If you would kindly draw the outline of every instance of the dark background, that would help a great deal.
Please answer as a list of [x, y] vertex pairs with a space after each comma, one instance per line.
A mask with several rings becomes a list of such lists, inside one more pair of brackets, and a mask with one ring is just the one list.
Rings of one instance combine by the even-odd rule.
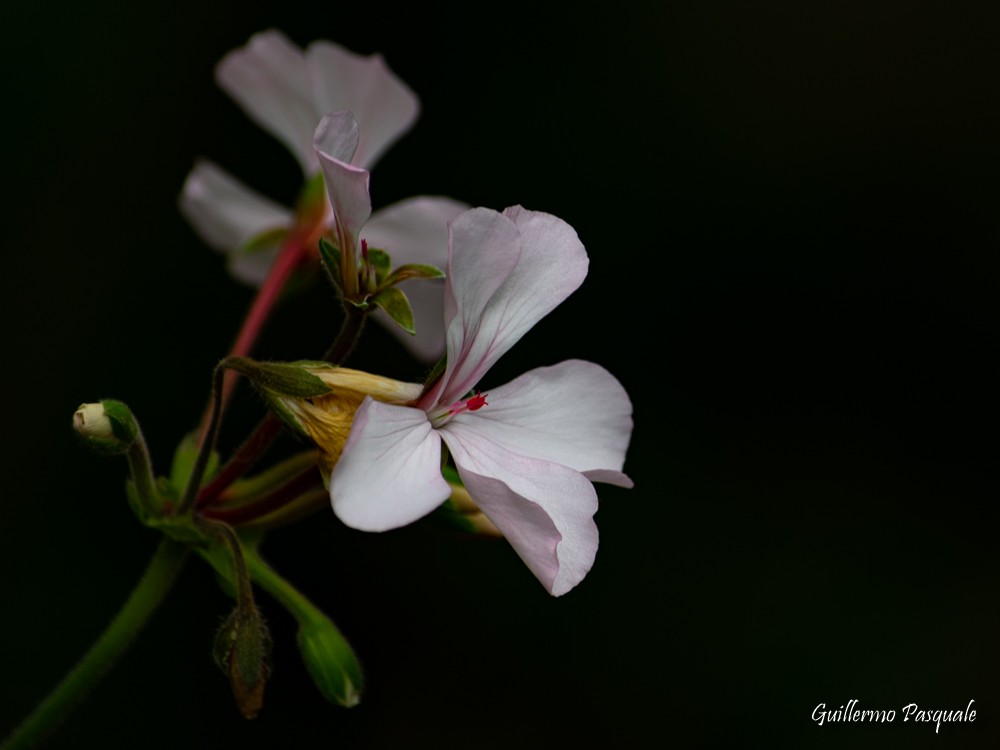
[[[421, 120], [373, 170], [375, 206], [418, 193], [443, 194], [498, 209], [516, 203], [557, 214], [577, 229], [591, 256], [591, 274], [584, 287], [505, 357], [484, 386], [571, 356], [597, 360], [619, 377], [634, 399], [636, 425], [627, 465], [636, 489], [600, 488], [601, 549], [591, 575], [563, 599], [550, 598], [505, 544], [464, 539], [423, 524], [375, 537], [343, 528], [329, 512], [269, 536], [267, 557], [341, 625], [365, 663], [369, 689], [361, 706], [348, 712], [322, 702], [298, 659], [290, 617], [261, 595], [276, 641], [274, 673], [258, 720], [241, 719], [209, 654], [212, 632], [230, 605], [199, 560], [191, 561], [159, 614], [118, 666], [52, 740], [50, 747], [294, 747], [995, 747], [999, 739], [995, 409], [997, 347], [1000, 12], [995, 4], [830, 2], [611, 4], [597, 14], [569, 4], [440, 5], [232, 4], [182, 1], [158, 6], [52, 3], [5, 10], [2, 35], [6, 204], [2, 260], [4, 428], [0, 531], [0, 736], [8, 731], [82, 653], [124, 599], [156, 545], [156, 535], [133, 520], [123, 497], [124, 462], [94, 456], [74, 441], [69, 420], [79, 402], [116, 396], [134, 407], [161, 469], [204, 405], [212, 366], [225, 352], [251, 297], [181, 220], [175, 198], [196, 155], [207, 155], [268, 195], [290, 202], [298, 186], [298, 166], [279, 144], [253, 126], [212, 82], [213, 63], [263, 28], [280, 27], [300, 45], [324, 37], [364, 53], [380, 51], [423, 100]], [[266, 358], [319, 355], [337, 328], [334, 298], [319, 287], [281, 310], [257, 352]], [[816, 726], [809, 717], [819, 703], [835, 708], [854, 698], [867, 708], [959, 709], [975, 698], [977, 722], [959, 725]], [[419, 372], [386, 335], [372, 329], [354, 363], [406, 378]], [[230, 450], [261, 410], [245, 391], [221, 441]]]

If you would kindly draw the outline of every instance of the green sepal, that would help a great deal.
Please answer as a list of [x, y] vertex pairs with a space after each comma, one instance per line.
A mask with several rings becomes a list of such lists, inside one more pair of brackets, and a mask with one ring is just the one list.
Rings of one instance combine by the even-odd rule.
[[283, 396], [295, 398], [313, 398], [327, 394], [332, 390], [323, 380], [304, 369], [302, 363], [281, 363], [256, 361], [245, 357], [228, 357], [220, 363], [227, 368], [238, 372], [245, 377], [266, 396]]
[[[193, 432], [185, 436], [176, 448], [173, 456], [169, 478], [169, 484], [173, 491], [175, 498], [179, 498], [184, 492], [198, 456], [198, 438], [197, 433]], [[206, 479], [212, 477], [218, 468], [220, 459], [218, 453], [213, 451], [209, 457], [204, 475]]]
[[405, 294], [395, 287], [386, 287], [369, 300], [383, 309], [396, 324], [412, 335], [415, 331], [412, 308]]
[[267, 252], [275, 251], [279, 248], [286, 238], [289, 230], [285, 227], [276, 227], [265, 230], [255, 235], [235, 250], [235, 255], [250, 255]]
[[300, 624], [297, 639], [300, 652], [315, 685], [326, 700], [348, 708], [355, 706], [360, 702], [363, 685], [363, 678], [360, 666], [350, 645], [333, 623], [323, 615], [316, 613], [306, 622]]
[[134, 442], [139, 433], [138, 425], [131, 411], [123, 402], [112, 399], [103, 399], [101, 403], [110, 422], [113, 436], [127, 446]]
[[384, 281], [384, 286], [393, 286], [409, 279], [441, 279], [445, 278], [445, 273], [436, 267], [431, 265], [423, 264], [406, 264], [395, 269]]
[[391, 260], [389, 255], [382, 249], [369, 247], [367, 250], [368, 261], [375, 270], [376, 278], [376, 286], [381, 287], [391, 268]]
[[341, 254], [339, 249], [323, 236], [319, 240], [319, 252], [322, 263], [332, 281], [339, 290], [343, 288], [341, 272]]

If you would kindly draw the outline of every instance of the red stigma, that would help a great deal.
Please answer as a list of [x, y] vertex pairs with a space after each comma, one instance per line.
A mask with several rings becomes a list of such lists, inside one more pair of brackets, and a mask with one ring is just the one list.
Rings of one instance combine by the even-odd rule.
[[486, 398], [487, 394], [483, 394], [480, 392], [466, 401], [466, 406], [469, 411], [475, 411], [484, 406], [488, 405]]
[[363, 258], [367, 263], [368, 260], [368, 247], [366, 239], [361, 238], [361, 254]]

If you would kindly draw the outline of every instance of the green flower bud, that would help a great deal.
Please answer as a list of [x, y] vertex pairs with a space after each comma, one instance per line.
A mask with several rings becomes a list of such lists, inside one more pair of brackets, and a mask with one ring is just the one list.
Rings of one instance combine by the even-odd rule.
[[345, 707], [352, 707], [360, 703], [363, 680], [360, 666], [350, 645], [332, 622], [327, 618], [314, 618], [301, 624], [298, 634], [298, 644], [304, 661], [317, 687], [326, 699]]
[[217, 633], [213, 649], [213, 656], [217, 664], [229, 678], [238, 709], [245, 718], [254, 719], [262, 706], [265, 683], [270, 673], [270, 658], [272, 642], [268, 628], [256, 607], [238, 606], [224, 621]]

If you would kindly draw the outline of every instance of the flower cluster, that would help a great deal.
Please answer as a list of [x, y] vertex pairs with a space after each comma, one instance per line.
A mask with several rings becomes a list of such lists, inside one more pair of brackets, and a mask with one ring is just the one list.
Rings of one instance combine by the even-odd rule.
[[[349, 708], [360, 701], [364, 676], [350, 645], [330, 619], [268, 565], [259, 554], [263, 533], [326, 508], [355, 530], [379, 532], [408, 525], [436, 511], [474, 533], [503, 537], [549, 593], [560, 597], [582, 581], [594, 563], [598, 546], [596, 482], [632, 487], [623, 469], [632, 430], [632, 405], [624, 388], [606, 369], [589, 361], [571, 360], [532, 370], [504, 385], [489, 382], [489, 370], [525, 333], [582, 285], [590, 259], [574, 228], [554, 215], [513, 205], [501, 212], [437, 196], [419, 196], [373, 212], [369, 168], [412, 125], [420, 109], [416, 97], [379, 56], [363, 57], [321, 40], [301, 51], [278, 31], [265, 31], [223, 58], [215, 71], [218, 82], [252, 119], [286, 145], [301, 166], [304, 185], [294, 209], [260, 195], [208, 160], [198, 161], [181, 188], [180, 210], [207, 244], [225, 253], [234, 277], [259, 288], [232, 348], [215, 369], [212, 399], [199, 427], [179, 444], [168, 476], [156, 476], [143, 433], [128, 406], [112, 399], [79, 407], [72, 422], [80, 438], [104, 453], [128, 458], [127, 500], [140, 522], [163, 533], [163, 541], [127, 606], [137, 609], [127, 622], [145, 622], [192, 551], [211, 566], [236, 605], [215, 636], [214, 658], [230, 680], [240, 713], [251, 718], [260, 711], [270, 670], [271, 635], [255, 600], [255, 587], [268, 591], [297, 620], [299, 650], [317, 687], [327, 699]], [[341, 330], [321, 359], [274, 363], [248, 357], [263, 325], [295, 276], [322, 266], [342, 305]], [[424, 383], [408, 383], [343, 366], [371, 314], [381, 318], [419, 360], [434, 365]], [[105, 654], [120, 654], [127, 639], [113, 623], [100, 648], [92, 651], [12, 741], [28, 742], [105, 670]], [[266, 399], [271, 411], [224, 463], [215, 450], [235, 373], [249, 380]], [[257, 466], [285, 425], [313, 446], [260, 470]]]
[[[378, 244], [409, 261], [433, 264], [447, 257], [445, 288], [423, 286], [417, 331], [428, 330], [446, 346], [445, 370], [434, 383], [389, 385], [373, 376], [365, 389], [348, 370], [325, 374], [333, 393], [310, 401], [286, 399], [286, 404], [319, 447], [334, 513], [351, 527], [379, 532], [408, 524], [438, 508], [453, 492], [440, 470], [445, 446], [469, 495], [551, 593], [558, 596], [575, 586], [592, 567], [598, 544], [594, 480], [631, 486], [622, 470], [632, 427], [630, 399], [616, 379], [597, 364], [573, 360], [533, 371], [490, 392], [490, 401], [473, 390], [500, 356], [584, 281], [589, 259], [573, 228], [554, 216], [517, 207], [498, 212], [482, 208], [459, 212], [460, 205], [444, 199], [421, 198], [372, 215], [368, 166], [416, 119], [417, 99], [386, 67], [381, 57], [360, 58], [327, 42], [315, 42], [302, 53], [274, 31], [258, 35], [219, 64], [216, 78], [256, 121], [289, 147], [307, 176], [321, 169], [329, 202], [321, 218], [336, 250], [334, 274], [345, 298], [364, 296], [368, 244]], [[213, 165], [203, 161], [186, 181], [180, 205], [205, 238], [232, 246], [289, 218]], [[234, 273], [252, 281], [266, 273], [266, 259], [236, 251]], [[426, 336], [416, 348], [428, 356], [438, 351]], [[436, 311], [441, 323], [427, 318]]]
[[[415, 94], [391, 72], [381, 56], [362, 57], [328, 41], [315, 41], [303, 51], [291, 43], [281, 32], [270, 30], [254, 35], [245, 46], [226, 55], [216, 68], [216, 81], [260, 126], [281, 141], [295, 156], [307, 181], [319, 174], [319, 159], [313, 146], [314, 134], [322, 118], [329, 113], [347, 110], [358, 123], [356, 145], [344, 164], [367, 186], [368, 171], [383, 153], [415, 123], [420, 107]], [[290, 235], [303, 235], [310, 246], [333, 225], [334, 215], [323, 195], [294, 211], [251, 189], [210, 160], [199, 159], [183, 185], [179, 203], [182, 212], [205, 243], [227, 255], [231, 274], [244, 283], [259, 287], [271, 272], [282, 241]], [[372, 214], [365, 224], [367, 242], [374, 247], [390, 248], [397, 261], [444, 265], [445, 223], [469, 206], [441, 196], [419, 196], [396, 203]], [[414, 337], [402, 331], [383, 314], [377, 316], [420, 360], [432, 362], [443, 353], [443, 335], [440, 329], [441, 291], [437, 284], [414, 287], [410, 292], [417, 332]]]

